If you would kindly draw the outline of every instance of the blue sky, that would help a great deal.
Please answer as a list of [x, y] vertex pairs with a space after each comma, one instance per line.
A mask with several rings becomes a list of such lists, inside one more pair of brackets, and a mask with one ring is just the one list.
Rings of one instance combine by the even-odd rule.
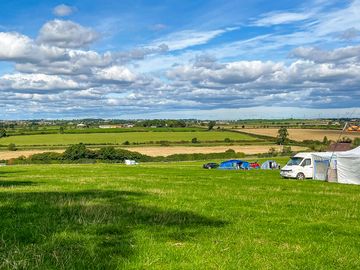
[[2, 119], [102, 117], [107, 118], [188, 118], [221, 119], [308, 117], [360, 117], [360, 48], [360, 0], [329, 1], [319, 0], [297, 1], [222, 1], [218, 0], [200, 1], [90, 1], [18, 1], [0, 2], [0, 103]]

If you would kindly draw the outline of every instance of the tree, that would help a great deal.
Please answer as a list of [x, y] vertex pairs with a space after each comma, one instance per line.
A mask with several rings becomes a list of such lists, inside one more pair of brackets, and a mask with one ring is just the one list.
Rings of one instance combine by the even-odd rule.
[[210, 121], [208, 124], [208, 130], [212, 130], [216, 124], [216, 122], [214, 121]]
[[326, 145], [330, 144], [329, 143], [329, 141], [327, 137], [327, 136], [324, 136], [323, 140], [323, 144]]
[[196, 137], [192, 139], [191, 142], [194, 143], [198, 143], [198, 141]]
[[286, 127], [282, 127], [278, 130], [277, 143], [280, 145], [286, 144], [287, 140], [289, 134]]
[[64, 127], [61, 126], [59, 129], [59, 133], [62, 134], [64, 133]]
[[79, 144], [72, 145], [67, 148], [64, 153], [63, 156], [65, 160], [77, 160], [87, 158], [93, 158], [97, 155], [94, 152], [86, 148], [86, 147], [83, 143], [79, 143]]
[[5, 137], [6, 137], [6, 130], [2, 128], [1, 130], [0, 128], [0, 138]]

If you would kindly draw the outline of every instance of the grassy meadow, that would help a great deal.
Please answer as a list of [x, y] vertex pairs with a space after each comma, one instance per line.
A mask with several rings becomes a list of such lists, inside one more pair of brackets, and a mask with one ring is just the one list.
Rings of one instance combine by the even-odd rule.
[[183, 162], [179, 163], [151, 163], [130, 167], [107, 164], [83, 165], [37, 165], [0, 167], [0, 269], [360, 269], [360, 187], [313, 181], [282, 180], [279, 176], [279, 171], [233, 171], [205, 170], [201, 168], [201, 162]]
[[161, 141], [177, 142], [182, 141], [190, 141], [194, 138], [196, 138], [200, 141], [224, 141], [225, 137], [231, 140], [254, 141], [258, 140], [253, 136], [234, 132], [222, 131], [204, 131], [186, 132], [180, 131], [178, 132], [135, 132], [113, 133], [97, 133], [75, 134], [53, 134], [31, 135], [11, 136], [0, 139], [0, 145], [6, 145], [13, 143], [20, 146], [23, 145], [63, 145], [76, 144], [81, 142], [87, 144], [121, 144], [128, 140], [131, 143], [141, 143]]

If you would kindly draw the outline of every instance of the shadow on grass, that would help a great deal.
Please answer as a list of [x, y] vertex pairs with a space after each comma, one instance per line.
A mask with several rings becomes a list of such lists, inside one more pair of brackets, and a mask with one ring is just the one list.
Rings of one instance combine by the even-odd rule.
[[136, 253], [137, 242], [134, 236], [135, 231], [149, 233], [160, 242], [185, 240], [186, 241], [196, 240], [197, 235], [201, 233], [207, 227], [220, 227], [226, 224], [222, 221], [201, 216], [192, 212], [167, 210], [141, 205], [138, 201], [147, 194], [142, 193], [115, 191], [99, 191], [95, 190], [83, 192], [52, 192], [20, 193], [0, 192], [0, 269], [12, 267], [24, 269], [37, 268], [45, 269], [49, 268], [62, 269], [114, 269], [129, 261]]
[[9, 187], [26, 186], [35, 185], [35, 183], [31, 181], [15, 181], [11, 180], [7, 181], [8, 180], [2, 180], [7, 178], [5, 177], [9, 174], [14, 174], [21, 173], [21, 171], [10, 171], [0, 170], [0, 179], [3, 179], [1, 180], [0, 181], [0, 188], [3, 187]]
[[31, 181], [0, 181], [0, 187], [8, 187], [23, 186], [27, 186], [34, 185], [35, 183]]

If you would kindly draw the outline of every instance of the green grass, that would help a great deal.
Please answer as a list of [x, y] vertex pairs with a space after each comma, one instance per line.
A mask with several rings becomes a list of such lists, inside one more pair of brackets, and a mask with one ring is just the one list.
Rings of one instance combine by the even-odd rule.
[[229, 138], [232, 140], [255, 141], [255, 137], [249, 135], [232, 132], [218, 132], [214, 131], [210, 132], [204, 132], [199, 131], [195, 132], [138, 132], [116, 133], [100, 133], [78, 134], [55, 134], [33, 135], [13, 136], [2, 138], [0, 140], [0, 145], [7, 145], [14, 142], [17, 145], [66, 145], [79, 143], [81, 142], [87, 144], [121, 144], [126, 141], [138, 143], [143, 143], [151, 141], [168, 141], [172, 142], [185, 141], [191, 141], [191, 139], [195, 137], [201, 141], [220, 141]]
[[204, 170], [200, 168], [201, 162], [143, 164], [133, 167], [106, 164], [86, 165], [61, 165], [0, 167], [0, 269], [308, 269], [360, 269], [360, 187], [312, 181], [281, 180], [278, 171], [232, 171]]

